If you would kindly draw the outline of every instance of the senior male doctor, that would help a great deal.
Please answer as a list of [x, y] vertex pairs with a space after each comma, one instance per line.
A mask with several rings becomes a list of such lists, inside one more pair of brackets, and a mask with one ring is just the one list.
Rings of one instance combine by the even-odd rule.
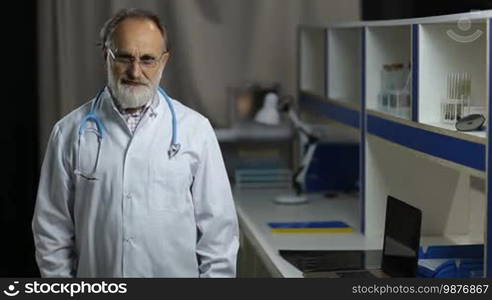
[[107, 86], [93, 99], [61, 119], [53, 128], [43, 163], [34, 217], [32, 222], [38, 266], [43, 277], [235, 277], [238, 246], [238, 224], [230, 187], [216, 137], [210, 123], [205, 117], [170, 98], [158, 86], [169, 55], [166, 29], [153, 13], [137, 9], [124, 9], [108, 20], [101, 31], [101, 41], [107, 68]]

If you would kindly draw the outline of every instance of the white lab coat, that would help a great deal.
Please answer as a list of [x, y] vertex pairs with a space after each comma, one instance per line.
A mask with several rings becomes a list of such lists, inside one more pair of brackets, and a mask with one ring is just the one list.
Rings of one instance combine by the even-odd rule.
[[[182, 147], [176, 156], [170, 159], [167, 153], [171, 139], [171, 113], [162, 96], [152, 104], [132, 136], [124, 121], [118, 113], [106, 88], [96, 112], [105, 125], [97, 171], [92, 173], [96, 161], [98, 142], [93, 130], [95, 123], [90, 121], [78, 147], [78, 132], [81, 121], [88, 112], [94, 99], [66, 116], [54, 126], [47, 148], [43, 164], [32, 226], [35, 240], [37, 262], [42, 277], [235, 277], [236, 261], [239, 242], [237, 219], [230, 186], [216, 137], [208, 119], [172, 99], [178, 126], [178, 140]], [[75, 173], [78, 150], [80, 153], [80, 176]], [[88, 180], [84, 173], [93, 175], [98, 180]]]

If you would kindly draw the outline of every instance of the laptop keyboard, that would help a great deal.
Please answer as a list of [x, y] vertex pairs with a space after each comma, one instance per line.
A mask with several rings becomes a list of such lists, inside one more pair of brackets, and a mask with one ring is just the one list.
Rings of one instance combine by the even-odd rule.
[[342, 278], [378, 278], [370, 272], [368, 271], [362, 270], [360, 271], [342, 272], [336, 272], [337, 275]]
[[365, 270], [365, 265], [366, 255], [372, 254], [378, 257], [377, 262], [370, 261], [375, 265], [380, 265], [380, 261], [381, 251], [377, 250], [357, 251], [359, 250], [317, 250], [279, 250], [280, 255], [286, 260], [303, 272], [306, 273], [335, 271], [342, 272], [351, 270], [356, 271]]

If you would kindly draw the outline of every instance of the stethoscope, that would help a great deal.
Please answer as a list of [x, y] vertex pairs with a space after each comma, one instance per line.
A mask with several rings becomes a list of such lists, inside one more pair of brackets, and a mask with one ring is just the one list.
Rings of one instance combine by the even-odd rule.
[[[98, 147], [95, 166], [92, 172], [94, 174], [97, 170], [100, 155], [102, 139], [104, 138], [105, 131], [107, 131], [102, 121], [96, 113], [96, 108], [101, 105], [100, 98], [106, 87], [103, 87], [98, 93], [95, 101], [91, 105], [91, 109], [82, 120], [79, 127], [78, 136], [78, 148], [80, 151], [81, 136], [84, 134], [89, 122], [93, 122], [96, 126], [95, 131], [98, 141]], [[169, 159], [173, 158], [179, 151], [181, 146], [177, 141], [177, 123], [175, 111], [172, 103], [168, 95], [163, 89], [159, 87], [158, 90], [165, 100], [171, 113], [172, 121], [172, 134], [171, 143], [168, 152]], [[97, 178], [83, 173], [80, 168], [80, 152], [78, 151], [77, 159], [76, 174], [81, 176], [89, 180], [97, 180]]]

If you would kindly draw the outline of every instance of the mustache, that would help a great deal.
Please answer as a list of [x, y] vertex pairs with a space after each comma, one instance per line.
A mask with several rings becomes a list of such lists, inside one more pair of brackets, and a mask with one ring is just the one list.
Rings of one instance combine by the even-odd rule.
[[148, 82], [138, 81], [126, 79], [121, 79], [121, 83], [127, 85], [140, 85], [147, 86], [148, 88], [149, 84]]

